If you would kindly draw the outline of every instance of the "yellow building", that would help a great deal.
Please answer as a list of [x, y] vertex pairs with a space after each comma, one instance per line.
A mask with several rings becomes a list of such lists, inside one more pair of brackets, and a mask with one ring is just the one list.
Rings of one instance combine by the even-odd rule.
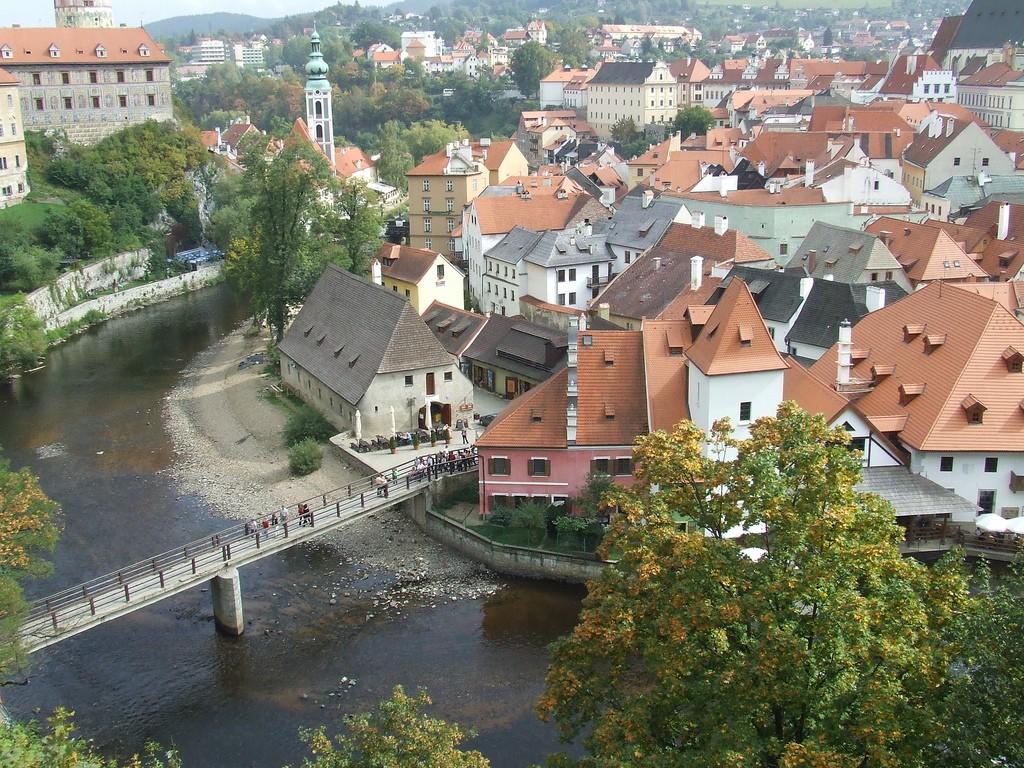
[[29, 192], [27, 177], [27, 157], [19, 96], [19, 81], [5, 70], [0, 69], [0, 208], [5, 208], [21, 202]]
[[587, 122], [599, 136], [608, 137], [614, 124], [624, 119], [632, 119], [636, 127], [641, 130], [647, 125], [672, 123], [677, 113], [677, 79], [664, 62], [604, 62], [587, 85]]
[[410, 247], [440, 252], [450, 257], [456, 252], [456, 230], [461, 222], [463, 207], [477, 196], [489, 185], [496, 184], [510, 176], [525, 176], [529, 173], [527, 160], [513, 141], [492, 141], [486, 138], [476, 142], [466, 140], [450, 144], [444, 149], [423, 159], [421, 163], [407, 173], [409, 205]]
[[441, 254], [433, 251], [384, 243], [371, 264], [371, 274], [373, 281], [407, 298], [417, 313], [421, 315], [435, 301], [460, 309], [464, 308], [465, 275]]

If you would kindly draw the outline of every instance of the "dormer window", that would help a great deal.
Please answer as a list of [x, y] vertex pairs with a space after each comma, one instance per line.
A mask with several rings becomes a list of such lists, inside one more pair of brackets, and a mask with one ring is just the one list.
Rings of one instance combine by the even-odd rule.
[[889, 365], [876, 364], [871, 367], [872, 376], [875, 381], [879, 381], [893, 374], [894, 372], [895, 366]]
[[59, 47], [54, 44], [49, 47], [48, 51], [51, 58], [60, 58], [60, 52]]
[[538, 408], [533, 408], [535, 409], [531, 409], [531, 423], [541, 423], [543, 419], [542, 410]]
[[13, 51], [10, 46], [5, 44], [4, 46], [0, 47], [0, 58], [9, 59], [13, 58]]
[[105, 48], [102, 44], [98, 44], [95, 49], [95, 53], [98, 58], [107, 58], [107, 52]]
[[1002, 355], [1003, 360], [1009, 373], [1021, 373], [1024, 366], [1024, 355], [1013, 346], [1008, 346]]
[[604, 409], [605, 420], [609, 421], [614, 420], [615, 416], [615, 410], [613, 405], [609, 404], [605, 404]]
[[140, 44], [138, 51], [140, 56], [147, 57], [150, 55], [150, 49], [144, 44]]
[[615, 361], [614, 351], [605, 349], [604, 354], [604, 362], [606, 366], [613, 366]]
[[738, 332], [741, 347], [750, 347], [752, 343], [753, 333], [752, 328], [747, 325], [739, 325]]
[[903, 326], [903, 339], [904, 343], [908, 343], [919, 336], [924, 332], [925, 326], [917, 324], [908, 324]]
[[987, 409], [985, 405], [972, 394], [968, 394], [963, 400], [961, 404], [966, 416], [968, 424], [979, 425], [983, 423], [983, 417], [984, 413]]

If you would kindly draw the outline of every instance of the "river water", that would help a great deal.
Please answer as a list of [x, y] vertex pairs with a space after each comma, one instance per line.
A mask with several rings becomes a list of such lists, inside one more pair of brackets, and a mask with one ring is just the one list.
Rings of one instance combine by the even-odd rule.
[[[3, 698], [17, 719], [44, 716], [60, 705], [74, 710], [79, 729], [109, 755], [122, 755], [152, 740], [179, 748], [187, 768], [276, 767], [300, 762], [306, 754], [297, 730], [323, 724], [335, 732], [344, 713], [368, 709], [400, 682], [408, 690], [426, 686], [435, 702], [432, 712], [478, 732], [471, 745], [485, 753], [496, 768], [521, 768], [560, 748], [554, 728], [537, 720], [532, 707], [542, 688], [548, 644], [574, 626], [582, 590], [550, 583], [508, 580], [489, 598], [405, 609], [402, 616], [365, 619], [365, 609], [326, 615], [316, 588], [350, 567], [328, 543], [296, 548], [242, 569], [246, 618], [256, 628], [237, 639], [215, 634], [208, 594], [195, 589], [33, 654], [25, 687], [5, 687]], [[165, 471], [174, 459], [161, 420], [162, 402], [193, 358], [240, 323], [246, 312], [224, 285], [155, 305], [89, 330], [50, 353], [46, 367], [0, 388], [0, 444], [14, 467], [28, 466], [40, 476], [44, 490], [63, 505], [66, 528], [53, 556], [53, 576], [27, 585], [29, 597], [47, 594], [227, 526], [195, 497], [180, 495]], [[358, 680], [355, 686], [338, 686], [342, 676]]]

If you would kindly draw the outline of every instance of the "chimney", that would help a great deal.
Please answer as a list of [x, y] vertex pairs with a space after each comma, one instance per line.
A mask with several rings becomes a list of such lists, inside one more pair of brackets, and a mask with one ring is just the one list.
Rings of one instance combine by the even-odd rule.
[[824, 273], [823, 279], [829, 281], [834, 281], [834, 274], [830, 272], [825, 274]]
[[377, 285], [382, 285], [382, 270], [380, 261], [378, 259], [374, 259], [371, 263], [371, 272], [372, 282]]
[[814, 277], [802, 277], [800, 280], [799, 292], [801, 299], [806, 299], [813, 288], [814, 282]]
[[657, 271], [661, 269], [661, 263], [662, 261], [661, 256], [653, 256], [653, 262], [654, 270]]
[[592, 224], [590, 218], [584, 219], [583, 228], [582, 234], [587, 237], [592, 236], [593, 232]]
[[1009, 232], [1010, 206], [1009, 202], [1004, 202], [999, 205], [997, 228], [997, 239], [1002, 240], [1006, 240]]
[[805, 259], [806, 259], [806, 270], [809, 275], [813, 275], [817, 265], [817, 252], [814, 248], [807, 252]]
[[598, 305], [598, 316], [603, 320], [608, 321], [610, 318], [610, 304], [607, 302], [603, 302]]
[[892, 233], [887, 230], [883, 230], [879, 232], [879, 238], [886, 247], [888, 247], [891, 241]]
[[850, 383], [852, 366], [852, 327], [849, 320], [845, 319], [840, 323], [837, 350], [837, 377], [836, 381], [837, 389]]
[[719, 184], [719, 193], [721, 198], [727, 198], [727, 186], [724, 180], [729, 177], [724, 175], [717, 177]]
[[695, 255], [690, 258], [691, 267], [690, 288], [694, 291], [698, 290], [702, 287], [703, 271], [703, 257], [699, 255]]
[[945, 133], [946, 137], [952, 136], [955, 126], [955, 121], [952, 117], [948, 117], [946, 123], [946, 129]]
[[766, 177], [766, 167], [765, 162], [762, 160], [757, 163], [757, 171], [760, 176]]
[[567, 389], [566, 434], [567, 444], [573, 446], [576, 442], [577, 414], [578, 386], [578, 375], [577, 362], [580, 322], [580, 315], [574, 315], [569, 319], [567, 333], [567, 355], [566, 366], [568, 374]]
[[931, 110], [931, 111], [927, 119], [929, 120], [928, 131], [928, 138], [937, 138], [941, 132], [941, 119], [939, 118], [937, 110]]
[[915, 74], [917, 61], [916, 60], [916, 56], [912, 55], [908, 55], [906, 59], [906, 71], [909, 76]]
[[814, 183], [815, 167], [815, 160], [808, 159], [805, 164], [805, 187], [812, 187]]
[[715, 217], [715, 234], [722, 237], [728, 230], [729, 224], [728, 216], [723, 215]]
[[216, 128], [217, 140], [217, 147], [218, 152], [223, 143], [222, 135], [222, 131], [220, 127]]
[[642, 209], [646, 209], [649, 208], [653, 201], [654, 197], [653, 191], [648, 189], [642, 192], [641, 203]]
[[866, 287], [865, 302], [866, 308], [869, 313], [885, 307], [885, 289], [878, 286], [868, 285]]
[[705, 225], [705, 212], [696, 212], [691, 218], [692, 226], [696, 229], [702, 229]]

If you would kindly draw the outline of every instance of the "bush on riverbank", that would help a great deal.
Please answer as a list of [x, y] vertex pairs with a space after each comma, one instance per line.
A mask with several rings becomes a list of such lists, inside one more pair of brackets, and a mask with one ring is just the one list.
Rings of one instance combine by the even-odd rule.
[[321, 447], [315, 440], [307, 438], [291, 446], [288, 452], [290, 470], [294, 475], [305, 476], [319, 469], [322, 465], [323, 455]]
[[46, 331], [46, 339], [49, 344], [54, 344], [63, 341], [93, 325], [107, 319], [107, 314], [101, 311], [93, 309], [88, 311], [80, 318], [65, 325], [50, 329]]
[[283, 430], [285, 444], [290, 447], [306, 440], [311, 440], [315, 442], [325, 442], [338, 431], [320, 414], [309, 406], [301, 405], [288, 417]]

